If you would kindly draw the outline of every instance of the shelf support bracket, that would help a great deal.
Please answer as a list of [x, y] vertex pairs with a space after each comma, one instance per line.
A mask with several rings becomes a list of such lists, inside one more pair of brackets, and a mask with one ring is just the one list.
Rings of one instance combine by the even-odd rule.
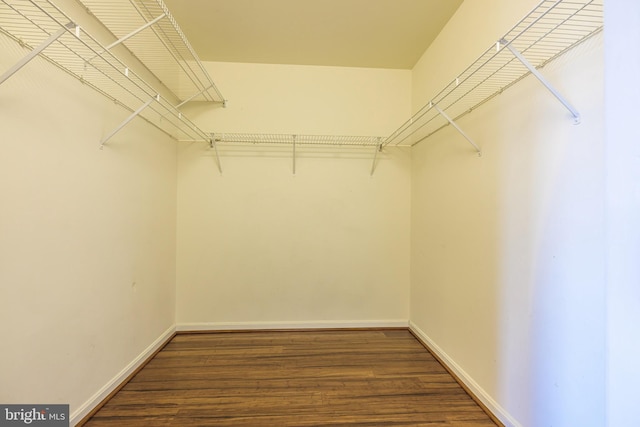
[[97, 57], [101, 57], [105, 53], [110, 51], [114, 47], [122, 43], [147, 28], [153, 25], [166, 16], [166, 13], [163, 13], [151, 21], [148, 22], [139, 28], [126, 35], [105, 47], [104, 49], [86, 61], [88, 63], [92, 61]]
[[215, 138], [215, 135], [212, 135], [212, 137], [209, 141], [209, 147], [213, 149], [215, 153], [216, 161], [220, 174], [222, 174], [222, 170], [221, 163], [219, 155]]
[[132, 120], [137, 116], [155, 100], [160, 101], [160, 95], [156, 95], [150, 99], [141, 106], [128, 117], [117, 127], [101, 140], [100, 146], [101, 150], [108, 140], [109, 140], [123, 128]]
[[292, 135], [293, 139], [293, 154], [292, 158], [293, 162], [292, 166], [293, 174], [294, 176], [296, 173], [296, 135]]
[[454, 127], [470, 144], [474, 147], [479, 156], [483, 155], [480, 149], [470, 137], [459, 127], [455, 121], [448, 116], [436, 103], [430, 102], [430, 106], [432, 107]]
[[101, 54], [106, 52], [110, 50], [114, 47], [122, 43], [142, 31], [151, 26], [155, 24], [159, 21], [166, 16], [166, 13], [162, 13], [162, 14], [150, 21], [145, 24], [139, 28], [126, 35], [105, 47], [103, 52], [99, 53]]
[[213, 87], [213, 85], [210, 85], [205, 88], [186, 99], [174, 107], [177, 109], [178, 109], [182, 106], [198, 96], [209, 90], [209, 89]]
[[376, 167], [376, 163], [378, 152], [382, 152], [382, 147], [381, 138], [377, 138], [377, 143], [375, 146], [374, 156], [370, 173], [370, 176], [373, 176]]
[[497, 44], [501, 44], [508, 49], [538, 80], [542, 83], [571, 114], [573, 116], [575, 124], [579, 124], [581, 120], [579, 112], [554, 88], [551, 84], [516, 48], [512, 46], [510, 42], [502, 38]]
[[50, 45], [65, 33], [69, 29], [74, 28], [77, 24], [70, 22], [63, 27], [62, 27], [29, 53], [3, 74], [0, 77], [0, 84], [1, 84], [17, 72]]

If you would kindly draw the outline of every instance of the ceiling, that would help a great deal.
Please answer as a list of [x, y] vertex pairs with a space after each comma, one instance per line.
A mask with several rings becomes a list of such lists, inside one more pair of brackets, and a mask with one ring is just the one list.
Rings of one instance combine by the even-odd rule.
[[164, 1], [202, 61], [314, 65], [406, 69], [411, 69], [459, 6], [463, 0], [166, 0]]

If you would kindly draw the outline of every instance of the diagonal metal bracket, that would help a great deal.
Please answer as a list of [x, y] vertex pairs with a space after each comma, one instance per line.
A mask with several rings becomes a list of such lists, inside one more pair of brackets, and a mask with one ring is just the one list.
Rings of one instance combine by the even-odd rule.
[[117, 127], [101, 140], [100, 146], [101, 150], [106, 143], [110, 139], [129, 123], [132, 120], [137, 116], [155, 100], [160, 101], [160, 96], [159, 94], [150, 99], [141, 106], [128, 117]]
[[70, 22], [61, 28], [44, 41], [44, 42], [34, 49], [3, 74], [0, 77], [0, 84], [1, 84], [17, 72], [34, 58], [55, 41], [60, 37], [69, 29], [76, 27], [76, 23]]
[[480, 149], [470, 137], [459, 127], [455, 121], [448, 116], [436, 103], [431, 102], [430, 105], [432, 107], [452, 125], [470, 144], [474, 147], [479, 156], [483, 155]]
[[377, 139], [377, 143], [375, 146], [374, 156], [370, 173], [370, 176], [374, 176], [373, 175], [375, 171], [377, 158], [378, 152], [382, 152], [382, 144], [381, 139], [379, 136]]
[[213, 149], [215, 153], [216, 161], [220, 174], [222, 174], [222, 170], [221, 163], [219, 155], [215, 138], [215, 134], [212, 134], [212, 138], [209, 141], [209, 147]]
[[209, 85], [200, 91], [191, 96], [178, 104], [174, 107], [177, 109], [179, 108], [193, 99], [200, 95], [204, 93], [213, 87], [213, 85]]
[[120, 44], [139, 33], [145, 29], [155, 24], [163, 18], [166, 17], [166, 13], [162, 13], [162, 14], [135, 30], [119, 39], [105, 47], [102, 51], [98, 53], [92, 58], [86, 62], [90, 62], [94, 59], [109, 51], [114, 47]]
[[579, 124], [581, 120], [579, 112], [566, 100], [536, 68], [508, 41], [506, 39], [502, 39], [497, 44], [498, 48], [502, 45], [511, 51], [512, 54], [536, 77], [563, 105], [571, 114], [574, 118], [574, 123]]

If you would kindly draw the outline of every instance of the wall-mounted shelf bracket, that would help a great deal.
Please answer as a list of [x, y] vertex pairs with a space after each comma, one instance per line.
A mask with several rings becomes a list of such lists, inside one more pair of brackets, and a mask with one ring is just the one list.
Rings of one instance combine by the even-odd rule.
[[502, 46], [507, 48], [552, 94], [556, 97], [571, 114], [573, 116], [575, 124], [579, 124], [581, 120], [579, 112], [565, 99], [527, 59], [506, 39], [500, 39], [497, 44], [498, 47]]
[[62, 27], [29, 53], [3, 74], [0, 78], [0, 84], [1, 84], [17, 72], [50, 45], [65, 33], [69, 29], [76, 27], [76, 23], [70, 22], [63, 27]]
[[375, 171], [377, 158], [378, 152], [381, 152], [383, 147], [382, 146], [381, 138], [377, 138], [377, 143], [374, 148], [374, 155], [371, 169], [370, 174], [372, 177]]
[[124, 36], [112, 43], [105, 47], [103, 52], [99, 53], [101, 54], [105, 52], [109, 51], [114, 47], [120, 44], [144, 30], [150, 27], [155, 24], [166, 16], [166, 13], [162, 13], [162, 14], [138, 28]]
[[150, 99], [141, 106], [128, 117], [117, 127], [101, 140], [100, 146], [101, 150], [108, 140], [109, 140], [123, 128], [132, 120], [137, 116], [154, 101], [160, 101], [160, 96], [159, 94]]
[[292, 141], [293, 141], [292, 145], [293, 149], [292, 158], [293, 162], [292, 166], [293, 174], [294, 176], [296, 173], [296, 135], [292, 135]]
[[433, 108], [455, 128], [474, 148], [477, 152], [479, 157], [483, 154], [480, 149], [470, 137], [459, 127], [455, 121], [448, 116], [436, 103], [430, 102], [429, 106]]
[[209, 141], [209, 145], [214, 151], [219, 172], [222, 174], [221, 162], [220, 159], [216, 144], [215, 135], [212, 135], [212, 137]]
[[[207, 91], [213, 87], [214, 86], [210, 85], [206, 87], [188, 98], [181, 102], [177, 105], [174, 107], [177, 109], [179, 108], [193, 99], [197, 97]], [[224, 102], [222, 102], [223, 104], [224, 106]]]

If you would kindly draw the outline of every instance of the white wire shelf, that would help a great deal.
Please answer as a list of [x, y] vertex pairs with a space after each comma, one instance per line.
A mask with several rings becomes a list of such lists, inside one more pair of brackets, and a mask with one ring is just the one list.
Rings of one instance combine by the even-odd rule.
[[[224, 98], [214, 83], [177, 23], [162, 0], [78, 0], [112, 32], [119, 40], [149, 24], [149, 27], [122, 42], [180, 101], [201, 101], [224, 102]], [[154, 20], [158, 20], [150, 25]]]
[[244, 145], [251, 144], [292, 145], [294, 144], [302, 146], [306, 145], [321, 146], [360, 147], [374, 147], [379, 146], [384, 141], [385, 137], [367, 136], [322, 135], [269, 134], [245, 133], [215, 133], [210, 135], [214, 142], [224, 144], [235, 145], [233, 144]]
[[[40, 56], [130, 111], [135, 113], [167, 134], [177, 140], [208, 141], [209, 135], [205, 133], [189, 120], [171, 102], [159, 96], [158, 92], [90, 35], [74, 24], [66, 14], [50, 1], [40, 0], [1, 0], [0, 5], [0, 32], [11, 38], [25, 48], [25, 53], [35, 54], [40, 49]], [[47, 40], [54, 40], [47, 45]]]
[[361, 149], [362, 148], [368, 148], [373, 149], [372, 164], [370, 172], [372, 176], [376, 168], [378, 153], [382, 149], [383, 137], [367, 136], [309, 135], [285, 134], [232, 133], [231, 133], [212, 133], [210, 139], [210, 146], [214, 149], [218, 168], [222, 174], [222, 167], [217, 149], [218, 145], [227, 145], [238, 146], [257, 145], [286, 146], [292, 148], [292, 171], [295, 176], [296, 172], [296, 153], [297, 147], [310, 146], [317, 148], [329, 148], [336, 147]]
[[[71, 19], [49, 0], [3, 0], [0, 4], [0, 31], [30, 50], [63, 28], [64, 34], [40, 53], [43, 57], [143, 118], [178, 140], [211, 141], [224, 144], [270, 144], [359, 147], [413, 146], [451, 123], [459, 130], [454, 121], [467, 114], [530, 74], [532, 70], [518, 58], [514, 50], [523, 55], [535, 68], [539, 68], [602, 30], [603, 0], [544, 0], [504, 36], [495, 47], [490, 48], [439, 92], [422, 108], [388, 137], [368, 136], [268, 134], [244, 133], [205, 133], [180, 113], [176, 107], [158, 95], [156, 90], [130, 69], [104, 46], [81, 29], [70, 24]], [[81, 0], [118, 38], [125, 39], [123, 43], [181, 100], [223, 101], [222, 97], [161, 0]], [[185, 73], [193, 86], [178, 84], [185, 83], [179, 72]], [[126, 36], [145, 27], [131, 38]]]
[[[544, 0], [537, 7], [518, 23], [494, 46], [489, 48], [474, 62], [454, 79], [384, 141], [382, 146], [414, 145], [424, 140], [450, 123], [448, 119], [452, 119], [453, 125], [473, 144], [471, 140], [455, 125], [455, 121], [482, 105], [531, 73], [530, 69], [511, 52], [512, 48], [519, 52], [536, 69], [541, 68], [557, 57], [601, 31], [603, 27], [603, 0]], [[578, 119], [577, 112], [571, 112]]]

